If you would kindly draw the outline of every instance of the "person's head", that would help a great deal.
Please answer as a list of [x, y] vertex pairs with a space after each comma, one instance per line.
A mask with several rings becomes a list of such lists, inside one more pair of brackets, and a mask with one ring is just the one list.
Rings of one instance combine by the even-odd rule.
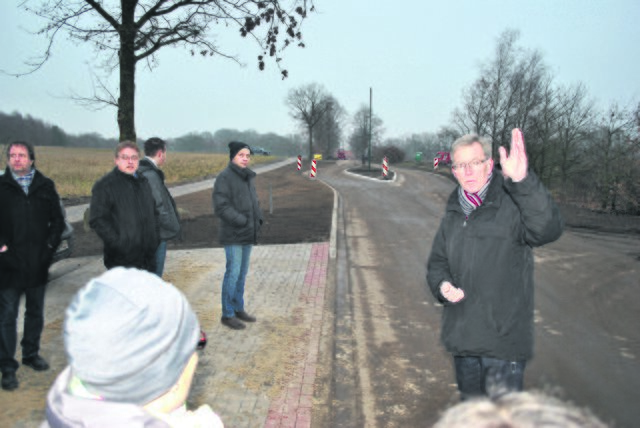
[[462, 188], [466, 191], [472, 193], [478, 192], [486, 183], [493, 168], [493, 160], [491, 157], [491, 139], [487, 137], [480, 137], [475, 134], [468, 134], [457, 139], [451, 146], [452, 171]]
[[16, 141], [9, 144], [7, 148], [6, 154], [10, 170], [15, 174], [19, 176], [23, 176], [29, 173], [34, 166], [35, 168], [35, 153], [34, 148], [30, 143], [23, 141]]
[[139, 164], [140, 150], [137, 144], [131, 141], [126, 140], [121, 142], [116, 146], [115, 153], [115, 162], [117, 169], [126, 174], [133, 175], [137, 171]]
[[468, 427], [481, 428], [535, 428], [539, 427], [558, 428], [603, 428], [607, 426], [586, 409], [578, 408], [551, 396], [538, 392], [513, 392], [504, 395], [497, 399], [481, 398], [464, 401], [446, 410], [433, 427], [438, 428], [464, 428]]
[[87, 283], [74, 297], [66, 312], [64, 327], [64, 344], [72, 374], [92, 396], [109, 401], [130, 403], [165, 412], [169, 412], [183, 405], [189, 390], [197, 362], [196, 347], [201, 332], [196, 315], [183, 294], [176, 288], [155, 275], [145, 271], [119, 267], [110, 270]]
[[158, 166], [162, 166], [166, 160], [166, 156], [167, 146], [165, 141], [160, 138], [156, 137], [152, 137], [145, 141], [144, 146], [144, 152], [147, 157], [153, 158], [155, 162]]
[[250, 146], [245, 143], [236, 141], [231, 141], [228, 145], [230, 152], [230, 158], [231, 162], [241, 168], [246, 168], [249, 164], [251, 157], [252, 152]]

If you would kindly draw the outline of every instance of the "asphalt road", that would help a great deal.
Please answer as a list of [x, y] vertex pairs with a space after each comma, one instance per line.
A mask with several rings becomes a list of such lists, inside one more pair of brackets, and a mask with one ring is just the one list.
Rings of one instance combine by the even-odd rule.
[[[442, 410], [458, 401], [450, 358], [439, 342], [440, 310], [425, 287], [425, 263], [448, 196], [455, 186], [445, 178], [424, 172], [400, 169], [393, 182], [368, 179], [345, 173], [348, 162], [322, 164], [317, 175], [340, 194], [338, 238], [336, 349], [334, 373], [335, 393], [333, 416], [335, 426], [397, 427], [431, 425]], [[525, 374], [525, 388], [548, 391], [580, 406], [588, 407], [604, 421], [619, 427], [636, 427], [640, 414], [635, 393], [640, 389], [640, 296], [639, 292], [640, 242], [637, 236], [565, 232], [561, 239], [536, 251], [536, 353]]]

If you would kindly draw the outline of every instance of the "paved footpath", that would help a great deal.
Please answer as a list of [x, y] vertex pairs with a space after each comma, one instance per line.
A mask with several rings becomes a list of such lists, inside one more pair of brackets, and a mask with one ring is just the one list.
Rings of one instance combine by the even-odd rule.
[[[326, 294], [328, 265], [331, 257], [335, 257], [335, 245], [333, 237], [331, 242], [254, 246], [245, 293], [247, 311], [259, 319], [240, 332], [221, 326], [220, 290], [225, 268], [225, 257], [223, 248], [169, 251], [164, 278], [182, 290], [198, 315], [202, 327], [208, 335], [208, 345], [200, 354], [200, 359], [188, 403], [190, 409], [207, 403], [219, 414], [227, 427], [310, 427], [313, 398]], [[45, 328], [42, 340], [42, 354], [51, 363], [51, 370], [41, 374], [22, 366], [18, 371], [19, 389], [12, 392], [0, 391], [0, 427], [36, 427], [43, 418], [46, 392], [57, 375], [66, 365], [62, 336], [64, 310], [77, 290], [91, 278], [105, 271], [100, 257], [75, 257], [56, 263], [52, 268], [45, 309]], [[22, 330], [22, 314], [18, 324]]]

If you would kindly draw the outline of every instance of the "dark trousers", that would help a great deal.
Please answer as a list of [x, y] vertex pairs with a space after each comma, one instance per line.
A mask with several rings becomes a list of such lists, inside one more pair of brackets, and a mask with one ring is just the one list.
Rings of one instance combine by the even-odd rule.
[[526, 365], [526, 361], [509, 361], [486, 357], [454, 356], [454, 362], [457, 382], [462, 401], [467, 399], [479, 396], [488, 396], [491, 398], [496, 398], [508, 392], [517, 391], [522, 391], [523, 385], [524, 370]]
[[19, 365], [15, 358], [17, 343], [17, 321], [21, 294], [24, 293], [26, 305], [23, 337], [20, 343], [22, 348], [22, 357], [27, 358], [38, 354], [40, 346], [40, 340], [44, 325], [44, 312], [45, 286], [27, 289], [9, 288], [0, 288], [0, 368], [1, 372], [16, 371]]

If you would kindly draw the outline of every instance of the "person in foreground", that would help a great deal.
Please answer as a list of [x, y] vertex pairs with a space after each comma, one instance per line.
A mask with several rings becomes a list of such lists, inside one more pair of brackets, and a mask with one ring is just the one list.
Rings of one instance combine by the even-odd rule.
[[533, 248], [555, 241], [562, 235], [563, 224], [558, 207], [539, 179], [529, 168], [522, 131], [513, 129], [510, 153], [503, 147], [499, 149], [501, 170], [496, 169], [491, 154], [491, 139], [466, 134], [451, 145], [452, 171], [459, 184], [450, 197], [427, 262], [427, 281], [432, 293], [443, 306], [441, 338], [446, 348], [453, 356], [457, 385], [462, 400], [481, 395], [496, 397], [506, 392], [522, 390], [525, 365], [533, 353], [534, 269]]
[[35, 168], [35, 152], [32, 144], [18, 140], [8, 145], [7, 153], [8, 164], [4, 174], [0, 177], [0, 367], [2, 374], [1, 388], [10, 391], [19, 388], [19, 383], [16, 375], [19, 365], [15, 358], [18, 337], [17, 322], [21, 296], [25, 296], [24, 332], [21, 343], [22, 351], [22, 364], [28, 366], [37, 371], [49, 370], [49, 364], [39, 354], [41, 336], [44, 326], [45, 289], [54, 252], [60, 243], [64, 225], [64, 219], [54, 182]]
[[514, 392], [503, 395], [495, 400], [484, 397], [463, 402], [451, 407], [445, 411], [433, 428], [465, 428], [469, 427], [478, 428], [537, 428], [541, 427], [552, 428], [604, 428], [608, 427], [587, 409], [583, 409], [562, 401], [552, 396], [539, 392]]
[[152, 137], [145, 141], [144, 146], [145, 158], [140, 160], [138, 170], [148, 180], [156, 205], [156, 209], [159, 213], [158, 222], [160, 243], [156, 252], [156, 274], [161, 277], [163, 275], [167, 250], [167, 241], [178, 236], [181, 230], [180, 219], [175, 202], [168, 189], [165, 184], [165, 178], [164, 173], [161, 168], [165, 163], [167, 158], [167, 146], [165, 141], [157, 137]]
[[65, 313], [64, 332], [64, 344], [69, 364], [56, 379], [47, 396], [44, 427], [131, 427], [223, 427], [220, 418], [206, 405], [188, 412], [185, 404], [198, 361], [196, 350], [200, 330], [197, 318], [185, 297], [178, 289], [151, 273], [142, 270], [117, 267], [91, 280], [75, 295]]
[[108, 269], [118, 266], [139, 268], [152, 272], [156, 272], [156, 253], [160, 242], [157, 210], [152, 191], [147, 179], [138, 172], [140, 150], [134, 142], [122, 141], [115, 148], [115, 167], [93, 185], [89, 214], [89, 223], [104, 243], [104, 265]]
[[263, 220], [254, 184], [256, 173], [248, 168], [252, 152], [248, 144], [233, 141], [229, 143], [230, 155], [230, 163], [216, 178], [212, 196], [215, 215], [220, 219], [219, 236], [219, 243], [224, 246], [226, 258], [226, 269], [222, 285], [222, 324], [236, 330], [245, 328], [244, 322], [255, 322], [256, 318], [245, 311], [244, 302], [245, 281], [249, 266], [250, 257], [253, 245], [257, 244], [257, 237]]

